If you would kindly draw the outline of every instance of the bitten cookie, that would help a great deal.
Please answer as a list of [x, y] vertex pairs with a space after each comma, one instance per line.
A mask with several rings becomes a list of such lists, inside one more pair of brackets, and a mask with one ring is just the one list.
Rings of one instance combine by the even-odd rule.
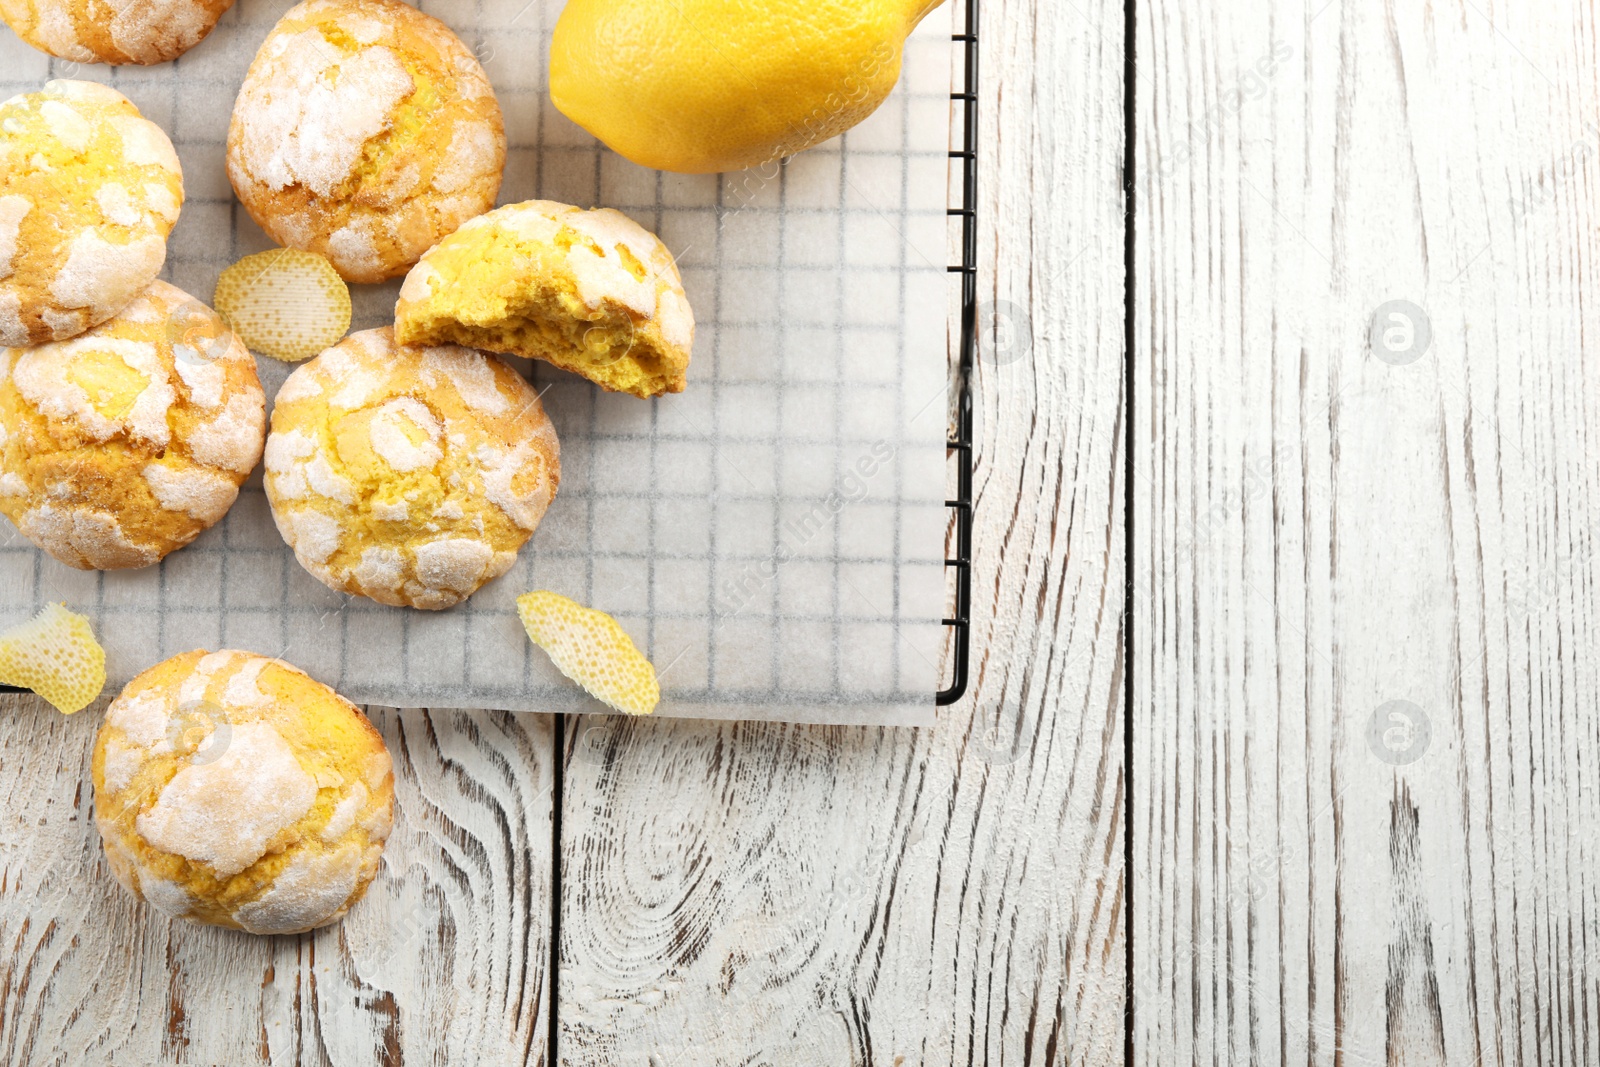
[[588, 211], [543, 200], [505, 206], [470, 221], [429, 251], [405, 279], [396, 310], [396, 336], [405, 344], [451, 343], [541, 359], [590, 379], [606, 389], [646, 397], [683, 390], [694, 337], [694, 321], [674, 259], [659, 239], [612, 208]]
[[393, 821], [393, 767], [380, 734], [354, 705], [292, 665], [247, 652], [198, 650], [169, 658], [138, 675], [109, 707], [91, 756], [96, 821], [110, 870], [129, 891], [170, 917], [265, 934], [299, 933], [336, 921], [359, 899], [374, 876]]
[[501, 111], [479, 63], [445, 25], [398, 0], [306, 0], [286, 13], [260, 48], [238, 96], [228, 136], [227, 167], [234, 189], [251, 216], [279, 245], [325, 254], [347, 282], [378, 282], [404, 273], [427, 249], [466, 220], [494, 206], [506, 155]]
[[177, 58], [207, 36], [234, 0], [141, 0], [114, 2], [107, 0], [0, 0], [0, 15], [25, 42], [48, 54], [82, 63], [132, 64], [158, 64]]
[[175, 287], [159, 281], [109, 322], [68, 341], [0, 351], [0, 510], [28, 539], [65, 564], [84, 569], [118, 569], [149, 565], [189, 542], [224, 516], [262, 452], [266, 407], [252, 357], [213, 311]]
[[181, 167], [170, 141], [158, 126], [142, 118], [133, 104], [111, 88], [84, 81], [51, 81], [39, 92], [16, 96], [0, 104], [0, 345], [17, 346], [70, 338], [114, 316], [156, 279], [165, 259], [167, 237], [178, 218], [183, 198]]
[[295, 370], [277, 393], [265, 456], [265, 488], [277, 526], [303, 566], [330, 588], [397, 606], [439, 609], [454, 605], [509, 568], [553, 499], [559, 480], [559, 449], [554, 429], [530, 384], [501, 360], [465, 348], [397, 346], [389, 329], [358, 332]]

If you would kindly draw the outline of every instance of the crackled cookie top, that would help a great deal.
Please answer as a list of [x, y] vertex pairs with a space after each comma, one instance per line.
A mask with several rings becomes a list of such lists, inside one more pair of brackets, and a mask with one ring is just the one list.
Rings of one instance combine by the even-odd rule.
[[88, 81], [51, 81], [39, 92], [16, 96], [0, 104], [0, 345], [17, 346], [70, 338], [110, 318], [141, 293], [158, 274], [164, 262], [167, 237], [179, 215], [183, 194], [180, 164], [168, 137], [117, 91]]
[[584, 210], [550, 201], [532, 201], [506, 206], [471, 220], [428, 252], [406, 278], [396, 309], [396, 336], [404, 343], [453, 343], [544, 360], [584, 376], [607, 389], [647, 397], [684, 390], [695, 325], [673, 256], [657, 237], [617, 210]]
[[208, 35], [222, 14], [232, 6], [234, 0], [139, 0], [119, 2], [104, 0], [0, 0], [0, 15], [25, 42], [48, 54], [81, 63], [158, 64], [177, 58]]
[[390, 329], [358, 332], [295, 370], [277, 393], [265, 455], [265, 487], [278, 527], [304, 567], [331, 588], [390, 604], [432, 609], [450, 607], [508, 569], [554, 497], [559, 479], [558, 443], [553, 427], [529, 383], [501, 360], [457, 346], [417, 347], [396, 345]]
[[445, 25], [398, 0], [308, 0], [289, 10], [263, 43], [239, 93], [229, 130], [227, 160], [231, 183], [250, 214], [279, 245], [325, 254], [348, 282], [375, 282], [403, 274], [427, 249], [466, 220], [494, 206], [505, 158], [505, 138], [499, 105], [477, 60]]
[[247, 652], [198, 650], [173, 657], [139, 674], [109, 707], [92, 755], [96, 818], [109, 866], [121, 883], [165, 915], [267, 934], [302, 932], [334, 921], [359, 898], [374, 875], [393, 817], [393, 767], [381, 737], [355, 706], [288, 663]]
[[28, 538], [63, 563], [86, 569], [144, 567], [189, 542], [224, 516], [262, 452], [266, 409], [253, 358], [213, 311], [176, 287], [158, 280], [113, 319], [72, 340], [0, 351], [0, 511]]

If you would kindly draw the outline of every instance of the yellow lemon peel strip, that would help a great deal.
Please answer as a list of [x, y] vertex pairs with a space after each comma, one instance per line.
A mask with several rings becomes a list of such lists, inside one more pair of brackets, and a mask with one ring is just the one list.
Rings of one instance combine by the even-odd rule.
[[32, 619], [0, 633], [0, 683], [30, 689], [65, 714], [75, 713], [95, 700], [105, 687], [105, 651], [96, 640], [88, 619], [52, 602]]
[[296, 362], [308, 359], [337, 343], [349, 331], [352, 309], [349, 289], [326, 256], [294, 249], [276, 249], [248, 256], [221, 272], [214, 295], [214, 307], [249, 349], [281, 361]]
[[606, 613], [584, 607], [563, 596], [549, 591], [534, 591], [516, 598], [520, 618], [531, 640], [546, 652], [560, 671], [599, 700], [630, 715], [649, 715], [659, 703], [660, 691], [655, 670], [616, 621]]

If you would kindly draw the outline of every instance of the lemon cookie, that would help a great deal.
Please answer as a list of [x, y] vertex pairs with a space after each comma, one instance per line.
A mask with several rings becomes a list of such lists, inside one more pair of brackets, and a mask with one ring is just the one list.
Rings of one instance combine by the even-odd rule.
[[396, 310], [396, 333], [403, 343], [453, 343], [540, 359], [588, 378], [607, 389], [645, 397], [683, 390], [694, 337], [694, 321], [674, 259], [660, 240], [623, 214], [610, 208], [588, 211], [544, 200], [505, 206], [471, 221], [429, 251], [406, 278]]
[[266, 406], [252, 357], [214, 312], [172, 285], [157, 281], [109, 322], [68, 341], [0, 351], [0, 509], [31, 541], [65, 564], [84, 569], [116, 569], [145, 566], [186, 544], [223, 517], [262, 452]]
[[234, 0], [141, 0], [114, 3], [103, 0], [0, 0], [0, 15], [23, 40], [38, 50], [65, 59], [83, 63], [131, 64], [158, 64], [177, 58], [205, 38]]
[[392, 605], [434, 609], [450, 607], [508, 569], [552, 502], [560, 477], [556, 433], [528, 382], [499, 359], [456, 346], [418, 347], [396, 345], [390, 329], [358, 332], [295, 370], [277, 393], [265, 455], [265, 487], [277, 526], [303, 566], [330, 588]]
[[393, 821], [393, 765], [380, 735], [355, 705], [287, 663], [247, 652], [198, 650], [169, 658], [138, 675], [109, 707], [95, 742], [92, 758], [95, 816], [110, 870], [127, 889], [167, 916], [265, 934], [300, 933], [338, 920], [363, 894], [374, 876]]
[[348, 282], [376, 282], [403, 274], [431, 246], [462, 223], [494, 206], [506, 153], [500, 108], [477, 60], [444, 24], [397, 0], [307, 0], [287, 12], [261, 46], [239, 93], [228, 134], [227, 167], [234, 189], [251, 216], [280, 245], [325, 254]]
[[42, 91], [13, 97], [0, 105], [0, 345], [17, 346], [70, 338], [114, 316], [156, 278], [165, 260], [166, 239], [178, 217], [183, 197], [181, 168], [170, 141], [158, 126], [143, 119], [133, 104], [113, 89], [89, 82], [60, 80], [47, 83]]

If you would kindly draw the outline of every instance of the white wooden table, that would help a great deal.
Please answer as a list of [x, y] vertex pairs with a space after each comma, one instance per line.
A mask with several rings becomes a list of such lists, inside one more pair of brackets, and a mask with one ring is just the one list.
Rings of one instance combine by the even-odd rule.
[[[30, 698], [0, 701], [0, 1063], [544, 1063], [581, 1064], [1112, 1064], [1190, 1064], [1596, 1064], [1600, 1059], [1600, 688], [1588, 658], [1597, 603], [1596, 358], [1600, 97], [1593, 7], [1570, 0], [1536, 4], [1138, 0], [1131, 43], [1122, 7], [1096, 0], [983, 0], [980, 295], [1026, 341], [979, 366], [972, 688], [932, 732], [569, 719], [560, 751], [548, 717], [372, 709], [399, 765], [400, 825], [369, 898], [339, 927], [310, 937], [259, 939], [169, 923], [130, 903], [103, 872], [85, 781], [97, 709], [65, 720]], [[1124, 217], [1124, 147], [1131, 138], [1135, 213]]]
[[1597, 81], [1595, 9], [1590, 2], [1147, 2], [1137, 9], [1136, 139], [1139, 176], [1133, 293], [1134, 575], [1141, 594], [1132, 638], [1134, 1043], [1144, 1064], [1600, 1064], [1600, 685], [1594, 672], [1600, 345], [1596, 302]]

